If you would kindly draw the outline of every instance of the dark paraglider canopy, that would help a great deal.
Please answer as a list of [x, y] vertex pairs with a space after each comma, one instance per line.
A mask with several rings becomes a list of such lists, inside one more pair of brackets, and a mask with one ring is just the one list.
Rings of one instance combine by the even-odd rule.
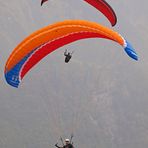
[[48, 1], [49, 0], [42, 0], [41, 2], [41, 6], [42, 6], [44, 2]]

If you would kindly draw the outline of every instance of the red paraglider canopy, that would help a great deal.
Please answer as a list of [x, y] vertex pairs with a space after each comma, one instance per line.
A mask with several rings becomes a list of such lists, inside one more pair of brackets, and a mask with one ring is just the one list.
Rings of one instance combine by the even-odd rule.
[[110, 22], [111, 22], [112, 26], [116, 26], [115, 25], [117, 21], [117, 18], [115, 13], [111, 6], [104, 0], [83, 0], [85, 1], [97, 9], [105, 15]]
[[[117, 18], [115, 13], [111, 6], [104, 0], [83, 0], [98, 10], [105, 16], [106, 16], [106, 17], [110, 22], [112, 26], [115, 26], [117, 22]], [[42, 0], [41, 2], [41, 6], [42, 6], [44, 2], [49, 1], [47, 0]]]
[[41, 2], [41, 6], [42, 6], [44, 2], [48, 1], [49, 0], [42, 0]]

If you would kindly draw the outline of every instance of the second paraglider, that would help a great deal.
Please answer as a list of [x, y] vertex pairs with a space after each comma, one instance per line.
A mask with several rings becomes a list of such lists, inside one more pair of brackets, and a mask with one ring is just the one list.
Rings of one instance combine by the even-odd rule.
[[[104, 14], [104, 15], [110, 22], [112, 26], [115, 26], [117, 22], [117, 18], [115, 13], [111, 6], [104, 0], [82, 0], [86, 2], [98, 10], [103, 14]], [[47, 0], [42, 0], [41, 2], [41, 6], [44, 4], [42, 3], [49, 1]]]
[[118, 43], [119, 44], [124, 47], [125, 52], [133, 59], [138, 60], [138, 57], [135, 51], [132, 47], [129, 42], [124, 39], [120, 34], [108, 28], [97, 23], [83, 20], [64, 20], [66, 21], [56, 23], [43, 28], [37, 31], [30, 35], [19, 44], [13, 51], [8, 59], [6, 64], [5, 67], [5, 76], [7, 83], [13, 86], [14, 87], [18, 87], [20, 82], [29, 70], [47, 55], [49, 54], [60, 47], [78, 40], [92, 38], [102, 38], [111, 40]]

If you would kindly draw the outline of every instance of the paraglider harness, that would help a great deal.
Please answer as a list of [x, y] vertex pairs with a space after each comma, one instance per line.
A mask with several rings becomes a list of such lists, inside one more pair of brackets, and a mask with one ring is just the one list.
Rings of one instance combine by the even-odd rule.
[[68, 63], [70, 60], [72, 56], [73, 52], [72, 53], [68, 52], [67, 54], [67, 48], [64, 53], [65, 59], [65, 63]]
[[58, 146], [58, 143], [57, 143], [54, 145], [58, 148], [74, 148], [73, 145], [73, 141], [72, 140], [73, 138], [73, 134], [71, 134], [70, 140], [68, 144], [66, 145], [64, 145], [64, 142], [61, 136], [60, 139], [61, 141], [63, 146], [62, 147]]

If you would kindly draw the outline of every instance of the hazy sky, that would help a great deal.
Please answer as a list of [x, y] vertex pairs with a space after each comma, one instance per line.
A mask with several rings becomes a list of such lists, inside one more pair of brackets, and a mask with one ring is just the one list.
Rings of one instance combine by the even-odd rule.
[[[84, 19], [100, 23], [111, 28], [111, 26], [107, 19], [99, 12], [89, 5], [81, 0], [50, 0], [40, 8], [40, 0], [12, 0], [6, 1], [0, 0], [0, 60], [0, 116], [0, 148], [43, 148], [52, 147], [57, 141], [60, 136], [66, 136], [72, 131], [74, 131], [76, 147], [109, 148], [147, 148], [148, 144], [148, 76], [148, 52], [147, 47], [148, 33], [148, 1], [128, 0], [117, 1], [111, 0], [106, 0], [116, 12], [118, 20], [117, 24], [113, 29], [122, 34], [126, 39], [130, 41], [137, 52], [139, 56], [139, 61], [135, 62], [126, 55], [120, 46], [113, 42], [100, 39], [92, 39], [79, 41], [65, 46], [45, 58], [27, 74], [18, 89], [13, 88], [6, 83], [4, 76], [4, 67], [8, 57], [17, 44], [23, 40], [27, 36], [34, 31], [55, 22], [67, 19]], [[70, 63], [65, 65], [63, 53], [65, 48], [75, 51], [72, 59]]]

